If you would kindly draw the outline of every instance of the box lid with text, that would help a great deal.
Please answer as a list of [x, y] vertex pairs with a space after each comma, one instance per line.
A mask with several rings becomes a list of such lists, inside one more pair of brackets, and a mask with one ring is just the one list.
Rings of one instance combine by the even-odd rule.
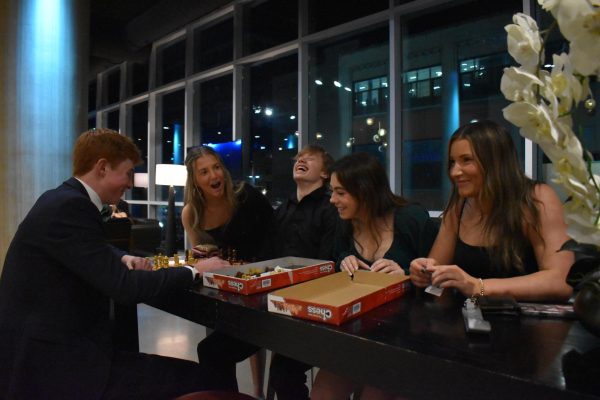
[[346, 272], [341, 272], [308, 282], [269, 293], [268, 298], [268, 310], [271, 312], [338, 325], [348, 320], [356, 317], [378, 306], [401, 296], [411, 287], [409, 277], [402, 275], [378, 273], [360, 270], [355, 272], [354, 280], [351, 280]]

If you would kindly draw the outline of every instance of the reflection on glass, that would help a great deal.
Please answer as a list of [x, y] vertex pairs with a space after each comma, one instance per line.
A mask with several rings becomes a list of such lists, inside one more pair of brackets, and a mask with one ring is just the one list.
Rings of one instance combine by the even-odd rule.
[[252, 67], [250, 71], [250, 135], [249, 139], [250, 155], [250, 165], [244, 165], [245, 180], [261, 189], [273, 203], [287, 197], [294, 186], [291, 174], [292, 165], [289, 160], [297, 153], [297, 121], [295, 117], [297, 113], [297, 55], [294, 54], [271, 62]]
[[[184, 242], [184, 231], [183, 226], [181, 222], [181, 215], [182, 207], [175, 206], [175, 226], [176, 248], [177, 251], [181, 252], [185, 249]], [[167, 206], [157, 206], [156, 214], [156, 218], [159, 222], [161, 229], [161, 247], [164, 255], [164, 243], [166, 235], [167, 221]], [[183, 187], [176, 187], [176, 197], [180, 197], [183, 191]]]
[[[499, 90], [502, 68], [507, 65], [505, 24], [512, 20], [512, 14], [522, 9], [521, 1], [511, 0], [505, 2], [490, 4], [471, 3], [405, 19], [403, 24], [402, 43], [402, 140], [402, 192], [404, 196], [416, 200], [430, 210], [442, 210], [449, 195], [450, 184], [446, 171], [447, 144], [449, 137], [458, 126], [467, 122], [484, 119], [491, 119], [510, 127], [503, 119], [501, 110], [508, 104]], [[522, 155], [523, 141], [513, 128], [515, 143]]]
[[233, 119], [232, 110], [233, 82], [232, 74], [210, 80], [198, 83], [196, 85], [194, 104], [197, 118], [194, 121], [194, 135], [200, 138], [199, 143], [220, 143], [227, 142], [232, 140], [232, 123]]
[[137, 204], [130, 204], [131, 217], [136, 218], [148, 218], [147, 205]]
[[[184, 115], [185, 95], [184, 90], [180, 90], [164, 95], [161, 100], [162, 116], [161, 123], [157, 125], [157, 136], [156, 159], [157, 164], [184, 164]], [[168, 198], [168, 187], [164, 186], [156, 186], [157, 200], [162, 200], [166, 201]], [[176, 192], [175, 201], [183, 201], [183, 189]]]
[[389, 122], [389, 92], [388, 81], [389, 69], [388, 30], [386, 26], [369, 32], [340, 39], [335, 42], [315, 46], [310, 49], [309, 80], [309, 111], [308, 142], [321, 145], [336, 159], [351, 152], [366, 151], [376, 155], [384, 164], [388, 162], [387, 151]]
[[157, 70], [156, 81], [158, 86], [184, 78], [185, 74], [185, 39], [181, 39], [174, 43], [170, 43], [158, 49], [157, 54]]
[[233, 18], [229, 18], [224, 21], [215, 24], [208, 27], [203, 26], [198, 28], [194, 31], [194, 72], [202, 71], [232, 61], [233, 57]]
[[245, 32], [243, 40], [244, 55], [251, 54], [298, 38], [298, 0], [270, 0], [268, 1], [250, 3], [244, 10], [245, 19], [244, 24]]
[[[148, 102], [145, 101], [131, 106], [128, 113], [128, 124], [127, 135], [130, 136], [140, 151], [142, 158], [142, 164], [135, 167], [135, 173], [148, 173], [148, 131], [147, 127], [148, 115]], [[131, 191], [131, 198], [135, 200], [148, 200], [147, 187], [138, 187], [134, 185]]]

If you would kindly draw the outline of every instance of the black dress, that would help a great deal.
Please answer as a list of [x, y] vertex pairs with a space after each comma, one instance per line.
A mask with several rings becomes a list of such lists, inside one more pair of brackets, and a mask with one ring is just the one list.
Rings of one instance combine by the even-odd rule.
[[486, 248], [481, 246], [473, 246], [463, 242], [460, 238], [460, 222], [461, 221], [465, 203], [464, 202], [460, 213], [453, 262], [470, 275], [483, 279], [496, 278], [506, 278], [510, 277], [530, 274], [539, 270], [539, 268], [533, 248], [529, 242], [525, 248], [523, 256], [523, 269], [521, 270], [514, 266], [507, 268], [502, 268], [499, 264], [494, 261]]
[[266, 197], [250, 184], [244, 184], [237, 196], [238, 205], [230, 221], [226, 224], [206, 231], [213, 239], [215, 243], [223, 252], [224, 258], [232, 257], [235, 252], [235, 259], [247, 262], [261, 261], [266, 257], [265, 252], [267, 235], [273, 222], [273, 209]]

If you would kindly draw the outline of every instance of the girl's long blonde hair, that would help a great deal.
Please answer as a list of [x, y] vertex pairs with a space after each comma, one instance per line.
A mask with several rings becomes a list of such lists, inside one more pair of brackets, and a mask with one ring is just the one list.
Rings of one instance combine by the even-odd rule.
[[195, 231], [199, 233], [202, 239], [205, 234], [204, 222], [205, 223], [204, 215], [206, 208], [206, 202], [202, 191], [196, 186], [195, 173], [195, 161], [199, 158], [209, 155], [215, 157], [221, 166], [224, 174], [224, 196], [232, 215], [236, 209], [238, 204], [237, 199], [237, 194], [242, 188], [243, 182], [235, 188], [230, 174], [218, 153], [210, 147], [206, 146], [199, 146], [189, 151], [186, 157], [185, 164], [187, 171], [187, 177], [185, 189], [184, 202], [185, 205], [191, 205], [192, 216], [193, 216], [192, 226]]

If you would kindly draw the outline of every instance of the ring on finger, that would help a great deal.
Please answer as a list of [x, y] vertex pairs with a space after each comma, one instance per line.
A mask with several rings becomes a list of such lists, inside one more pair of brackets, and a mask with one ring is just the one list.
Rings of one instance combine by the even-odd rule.
[[425, 268], [424, 265], [421, 269], [421, 272], [424, 274], [428, 273], [427, 272], [426, 266]]

